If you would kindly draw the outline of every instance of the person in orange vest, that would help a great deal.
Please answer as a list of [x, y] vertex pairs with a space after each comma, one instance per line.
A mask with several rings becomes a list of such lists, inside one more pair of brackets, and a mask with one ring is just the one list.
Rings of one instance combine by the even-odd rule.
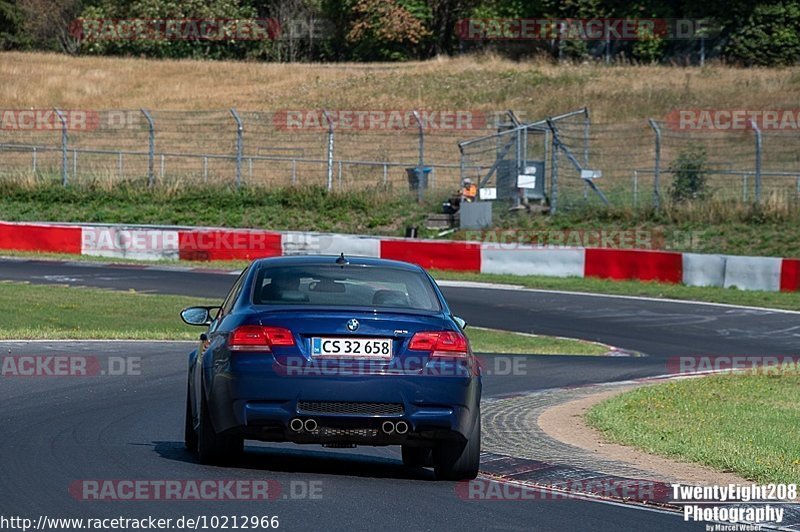
[[454, 214], [459, 210], [461, 202], [472, 202], [476, 200], [477, 194], [477, 187], [470, 178], [465, 178], [462, 182], [462, 188], [452, 195], [450, 199], [442, 204], [443, 213], [448, 214]]
[[473, 184], [470, 178], [465, 178], [462, 182], [462, 188], [460, 194], [461, 201], [470, 202], [475, 201], [477, 194], [477, 185]]

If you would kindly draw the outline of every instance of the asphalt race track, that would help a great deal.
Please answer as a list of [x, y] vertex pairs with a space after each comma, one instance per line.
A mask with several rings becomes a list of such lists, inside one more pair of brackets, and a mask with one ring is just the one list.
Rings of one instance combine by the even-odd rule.
[[[0, 515], [64, 517], [170, 517], [278, 515], [281, 529], [500, 530], [689, 529], [679, 515], [611, 504], [576, 500], [542, 501], [466, 501], [458, 496], [455, 483], [433, 481], [430, 471], [403, 469], [396, 449], [363, 447], [347, 450], [251, 443], [244, 461], [233, 468], [200, 466], [182, 447], [182, 429], [185, 392], [185, 358], [191, 343], [77, 342], [0, 342], [3, 354], [30, 355], [62, 354], [96, 356], [102, 365], [108, 357], [141, 356], [141, 375], [46, 378], [3, 378], [0, 398], [4, 407], [0, 416]], [[488, 398], [526, 391], [666, 374], [668, 357], [691, 354], [797, 354], [800, 314], [716, 306], [597, 296], [445, 286], [443, 290], [455, 313], [476, 325], [597, 340], [648, 355], [643, 357], [526, 357], [526, 375], [485, 377], [484, 396]], [[0, 262], [0, 279], [215, 297], [223, 297], [234, 278], [227, 274], [5, 259]], [[274, 501], [81, 501], [69, 488], [73, 483], [89, 479], [134, 479], [273, 480], [281, 484]]]

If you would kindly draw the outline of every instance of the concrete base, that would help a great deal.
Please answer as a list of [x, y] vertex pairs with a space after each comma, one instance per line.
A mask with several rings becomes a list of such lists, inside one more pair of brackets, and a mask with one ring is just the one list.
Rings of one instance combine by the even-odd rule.
[[492, 202], [488, 201], [478, 201], [476, 202], [462, 202], [459, 209], [459, 223], [461, 229], [484, 229], [492, 226]]

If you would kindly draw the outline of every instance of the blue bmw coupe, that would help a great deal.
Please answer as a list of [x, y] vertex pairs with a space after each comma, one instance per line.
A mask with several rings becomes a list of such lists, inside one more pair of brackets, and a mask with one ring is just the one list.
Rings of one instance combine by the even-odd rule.
[[463, 330], [465, 322], [452, 314], [435, 281], [421, 267], [403, 262], [369, 258], [347, 258], [343, 255], [268, 258], [255, 261], [241, 273], [220, 307], [189, 307], [180, 313], [185, 323], [207, 327], [199, 347], [189, 355], [185, 432], [186, 447], [197, 452], [202, 463], [227, 463], [241, 455], [245, 439], [340, 447], [401, 445], [403, 463], [415, 467], [434, 467], [438, 479], [472, 479], [478, 474], [481, 431], [480, 416], [481, 372]]

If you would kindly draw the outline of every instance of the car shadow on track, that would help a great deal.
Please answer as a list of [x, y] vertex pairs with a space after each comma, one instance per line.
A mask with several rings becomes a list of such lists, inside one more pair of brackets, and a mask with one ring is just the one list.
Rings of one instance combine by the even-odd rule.
[[[406, 467], [397, 459], [357, 454], [353, 450], [347, 453], [343, 452], [322, 451], [265, 446], [245, 446], [245, 452], [241, 458], [224, 469], [323, 474], [360, 477], [417, 480], [436, 480], [432, 469]], [[164, 459], [181, 462], [199, 464], [196, 454], [190, 452], [185, 449], [183, 442], [171, 441], [154, 441], [152, 444], [156, 453]]]

